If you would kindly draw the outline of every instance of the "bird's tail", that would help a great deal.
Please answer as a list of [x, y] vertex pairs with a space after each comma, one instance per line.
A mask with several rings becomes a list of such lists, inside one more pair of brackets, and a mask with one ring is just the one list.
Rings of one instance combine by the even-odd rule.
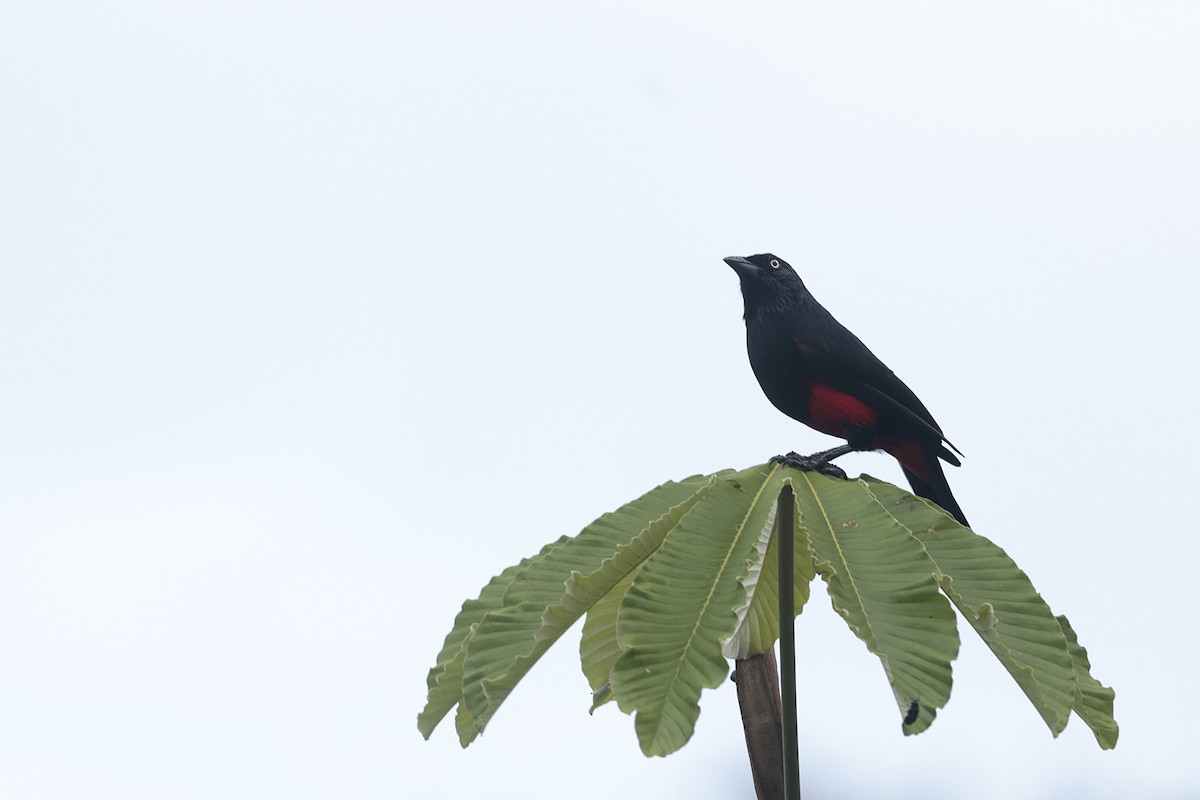
[[914, 493], [935, 503], [950, 514], [963, 525], [970, 526], [951, 491], [941, 464], [936, 456], [927, 456], [922, 471], [923, 475], [919, 475], [902, 462], [902, 470]]

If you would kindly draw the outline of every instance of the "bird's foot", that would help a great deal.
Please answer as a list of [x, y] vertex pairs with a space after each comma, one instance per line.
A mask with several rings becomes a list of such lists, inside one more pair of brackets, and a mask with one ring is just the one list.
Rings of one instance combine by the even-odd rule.
[[830, 458], [840, 455], [839, 448], [836, 448], [832, 451], [826, 451], [808, 456], [802, 456], [793, 451], [783, 455], [777, 455], [771, 458], [769, 463], [779, 464], [803, 471], [813, 471], [844, 480], [848, 480], [847, 474], [838, 466], [830, 462]]

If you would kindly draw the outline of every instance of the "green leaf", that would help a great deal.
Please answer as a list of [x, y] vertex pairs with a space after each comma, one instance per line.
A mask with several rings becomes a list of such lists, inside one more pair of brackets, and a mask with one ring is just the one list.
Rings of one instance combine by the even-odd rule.
[[490, 580], [477, 598], [463, 605], [428, 677], [429, 697], [417, 725], [426, 738], [456, 703], [455, 726], [464, 747], [476, 738], [530, 667], [582, 614], [587, 614], [580, 646], [582, 667], [594, 692], [593, 709], [613, 698], [625, 713], [635, 713], [638, 741], [646, 755], [666, 755], [688, 742], [698, 718], [700, 694], [725, 682], [729, 658], [745, 657], [771, 647], [778, 637], [777, 498], [785, 483], [794, 487], [797, 524], [792, 532], [797, 554], [793, 583], [798, 611], [805, 604], [816, 571], [826, 580], [834, 608], [882, 662], [902, 714], [914, 720], [902, 728], [907, 735], [925, 730], [949, 697], [952, 660], [960, 647], [951, 601], [991, 648], [1057, 736], [1074, 710], [1090, 727], [1102, 749], [1114, 748], [1119, 732], [1112, 714], [1114, 693], [1091, 677], [1088, 656], [1065, 617], [1055, 617], [1027, 578], [999, 547], [961, 526], [933, 504], [867, 476], [850, 482], [770, 464], [667, 483], [587, 526], [577, 537], [560, 539]]
[[[544, 606], [535, 602], [523, 602], [488, 613], [475, 629], [467, 646], [460, 711], [466, 710], [466, 715], [461, 714], [455, 719], [461, 745], [465, 747], [483, 731], [491, 717], [519, 679], [552, 642], [541, 643], [537, 634], [541, 631]], [[518, 677], [508, 681], [512, 673], [519, 673]]]
[[729, 668], [721, 653], [721, 642], [732, 635], [737, 621], [733, 608], [746, 600], [739, 581], [747, 570], [767, 512], [759, 505], [773, 501], [783, 481], [778, 466], [724, 475], [668, 535], [657, 551], [642, 565], [619, 608], [617, 622], [618, 642], [625, 650], [612, 669], [611, 691], [623, 712], [636, 714], [635, 729], [645, 755], [666, 755], [684, 745], [691, 736], [699, 711], [698, 702], [702, 689], [718, 687], [725, 679]]
[[994, 543], [957, 523], [942, 510], [911, 493], [865, 475], [862, 481], [882, 506], [923, 544], [934, 566], [938, 584], [1020, 686], [1056, 737], [1067, 725], [1075, 690], [1075, 679], [1065, 639], [1057, 620], [1024, 572]]
[[567, 582], [574, 572], [592, 573], [621, 545], [635, 538], [649, 522], [706, 487], [713, 479], [703, 475], [676, 482], [668, 482], [611, 513], [604, 514], [574, 538], [564, 537], [534, 556], [508, 569], [487, 584], [478, 600], [464, 604], [429, 676], [429, 699], [418, 719], [418, 728], [427, 738], [454, 703], [460, 704], [455, 724], [464, 748], [480, 733], [519, 680], [583, 611], [567, 612], [553, 607], [565, 598]]
[[583, 628], [580, 644], [581, 667], [593, 692], [593, 701], [590, 708], [591, 712], [613, 699], [611, 689], [611, 678], [612, 668], [625, 650], [620, 644], [617, 635], [617, 620], [619, 608], [640, 567], [640, 562], [632, 569], [606, 594], [597, 601], [588, 612]]
[[[753, 509], [757, 515], [767, 512], [755, 544], [752, 560], [744, 577], [739, 579], [745, 592], [745, 602], [735, 608], [737, 623], [734, 633], [723, 645], [723, 654], [730, 659], [744, 659], [772, 648], [779, 637], [778, 527], [776, 523], [779, 499], [775, 497], [766, 497]], [[798, 617], [810, 595], [810, 584], [815, 576], [812, 553], [806, 530], [797, 523], [792, 532], [795, 554], [793, 580], [794, 611]], [[756, 515], [746, 522], [752, 530], [759, 522]], [[799, 504], [793, 499], [796, 509], [793, 519], [800, 520]], [[792, 479], [786, 476], [779, 486], [792, 485]]]
[[906, 735], [923, 732], [948, 700], [951, 686], [951, 663], [960, 648], [953, 611], [933, 579], [933, 568], [921, 544], [873, 499], [862, 483], [837, 479], [818, 473], [791, 470], [803, 526], [807, 529], [816, 561], [815, 568], [827, 583], [835, 610], [844, 618], [851, 629], [882, 662], [903, 719], [917, 702], [915, 721], [902, 727]]
[[1089, 727], [1102, 749], [1113, 749], [1117, 743], [1119, 728], [1113, 716], [1114, 691], [1095, 680], [1090, 673], [1090, 662], [1086, 651], [1079, 643], [1076, 635], [1066, 617], [1061, 615], [1056, 618], [1067, 641], [1077, 679], [1073, 708]]
[[427, 704], [418, 717], [418, 729], [426, 739], [449, 710], [459, 702], [463, 692], [463, 669], [469, 643], [478, 625], [489, 613], [503, 608], [505, 595], [518, 573], [534, 559], [541, 557], [567, 540], [562, 536], [558, 541], [544, 547], [540, 553], [506, 569], [487, 583], [476, 600], [468, 600], [463, 605], [427, 678], [428, 694]]
[[567, 583], [567, 590], [562, 608], [564, 612], [578, 614], [588, 610], [580, 646], [581, 665], [594, 693], [593, 710], [611, 698], [610, 681], [612, 667], [624, 651], [617, 639], [617, 617], [619, 606], [645, 560], [659, 547], [668, 534], [710, 491], [715, 478], [652, 523], [633, 540], [618, 547], [616, 553], [602, 563], [599, 569], [588, 575], [575, 573]]

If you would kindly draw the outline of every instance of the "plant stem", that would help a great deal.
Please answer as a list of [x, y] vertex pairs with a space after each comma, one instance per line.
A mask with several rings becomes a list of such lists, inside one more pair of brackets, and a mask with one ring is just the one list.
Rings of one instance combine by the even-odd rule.
[[799, 800], [794, 627], [794, 496], [790, 486], [785, 486], [778, 499], [776, 521], [778, 566], [780, 651], [784, 666], [783, 699], [781, 703], [779, 674], [773, 649], [736, 662], [735, 679], [757, 800]]
[[796, 687], [795, 641], [794, 632], [794, 497], [791, 485], [785, 485], [779, 496], [777, 510], [778, 570], [781, 687], [782, 703], [783, 797], [787, 800], [800, 800]]
[[785, 800], [784, 792], [781, 729], [781, 710], [777, 667], [773, 649], [769, 649], [761, 653], [736, 661], [736, 685], [753, 780], [758, 800]]

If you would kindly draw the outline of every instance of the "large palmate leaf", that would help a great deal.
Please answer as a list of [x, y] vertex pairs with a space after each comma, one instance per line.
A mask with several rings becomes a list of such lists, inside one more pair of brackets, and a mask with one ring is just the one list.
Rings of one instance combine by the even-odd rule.
[[[960, 645], [949, 598], [1007, 668], [1056, 736], [1073, 710], [1090, 726], [1102, 748], [1114, 747], [1119, 730], [1112, 716], [1113, 692], [1092, 679], [1089, 658], [1064, 617], [1055, 617], [1018, 567], [998, 547], [959, 524], [935, 506], [893, 486], [867, 477], [850, 482], [770, 464], [667, 483], [589, 525], [576, 537], [561, 539], [495, 577], [460, 611], [429, 675], [429, 701], [417, 720], [425, 737], [456, 704], [455, 724], [464, 747], [478, 735], [532, 664], [582, 615], [586, 614], [580, 648], [583, 670], [594, 692], [593, 708], [615, 698], [621, 710], [636, 714], [635, 732], [646, 755], [666, 755], [686, 743], [695, 728], [701, 692], [724, 682], [729, 658], [745, 658], [771, 648], [779, 635], [777, 557], [778, 535], [792, 535], [796, 556], [792, 582], [799, 614], [817, 572], [826, 582], [835, 609], [882, 664], [902, 715], [906, 735], [925, 730], [949, 697], [952, 662]], [[791, 532], [777, 530], [777, 500], [784, 485], [793, 486], [796, 522]]]

